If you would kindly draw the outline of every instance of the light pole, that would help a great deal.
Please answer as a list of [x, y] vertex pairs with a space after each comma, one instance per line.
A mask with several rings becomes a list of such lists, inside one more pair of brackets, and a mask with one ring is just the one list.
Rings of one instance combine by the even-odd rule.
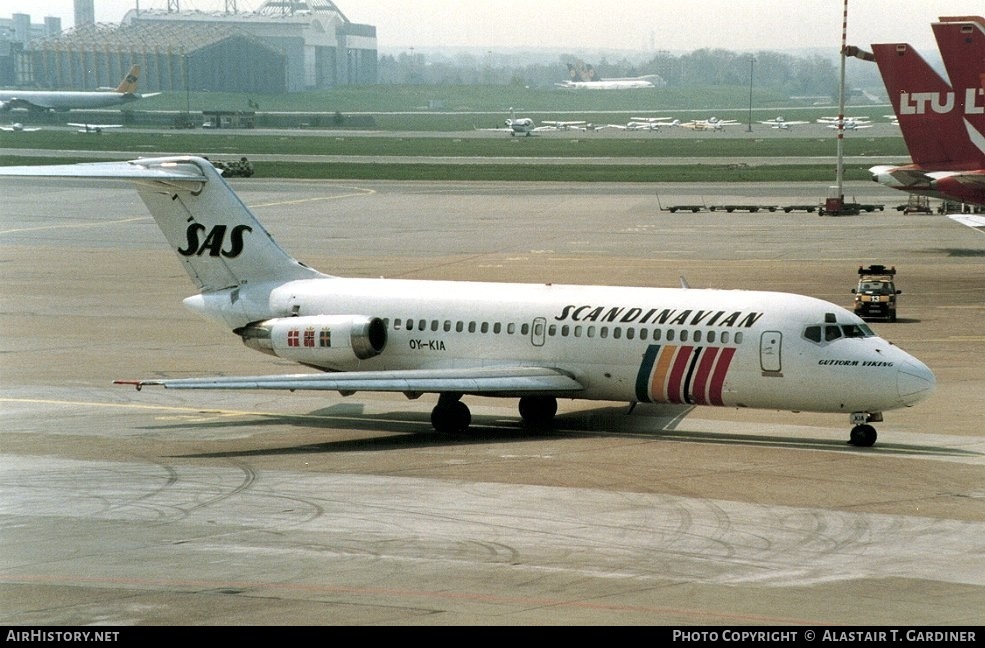
[[747, 132], [752, 132], [752, 112], [753, 90], [753, 79], [755, 56], [750, 56], [750, 74], [749, 97], [749, 106], [748, 127]]

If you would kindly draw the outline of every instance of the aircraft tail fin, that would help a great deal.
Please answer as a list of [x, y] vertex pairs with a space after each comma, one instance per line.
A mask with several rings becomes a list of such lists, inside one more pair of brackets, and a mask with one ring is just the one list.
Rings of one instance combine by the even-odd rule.
[[0, 175], [118, 180], [134, 182], [140, 196], [196, 286], [204, 293], [237, 288], [248, 284], [314, 278], [326, 276], [298, 262], [283, 251], [229, 186], [215, 167], [202, 157], [174, 157], [139, 159], [128, 162], [117, 162], [0, 168]]
[[913, 163], [920, 165], [932, 165], [944, 168], [965, 165], [977, 159], [981, 153], [971, 141], [961, 113], [954, 105], [954, 93], [950, 84], [931, 68], [911, 45], [905, 43], [873, 44], [873, 55], [878, 66]]
[[117, 87], [115, 91], [119, 93], [128, 94], [135, 94], [137, 90], [137, 85], [140, 72], [140, 65], [132, 65], [130, 70]]
[[932, 26], [949, 79], [955, 95], [955, 110], [962, 114], [967, 135], [975, 146], [974, 151], [979, 168], [985, 167], [985, 18], [978, 16], [958, 16], [954, 17], [943, 17]]

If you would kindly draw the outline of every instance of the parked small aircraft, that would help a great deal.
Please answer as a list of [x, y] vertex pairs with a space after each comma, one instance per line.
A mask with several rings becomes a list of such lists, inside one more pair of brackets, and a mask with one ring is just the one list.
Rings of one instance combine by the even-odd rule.
[[699, 131], [710, 130], [721, 131], [726, 127], [738, 125], [740, 123], [736, 120], [723, 120], [713, 116], [705, 120], [693, 120], [679, 124], [680, 127]]
[[68, 126], [76, 127], [80, 130], [76, 132], [87, 134], [102, 134], [103, 131], [107, 129], [113, 129], [122, 128], [122, 125], [118, 124], [101, 124], [79, 123], [67, 123]]
[[40, 131], [42, 128], [30, 127], [25, 127], [22, 123], [16, 122], [6, 126], [0, 126], [0, 131], [11, 132], [33, 132]]
[[554, 131], [558, 129], [553, 126], [537, 126], [533, 119], [524, 117], [516, 117], [514, 109], [510, 108], [510, 117], [505, 120], [504, 127], [498, 128], [488, 128], [479, 130], [509, 133], [512, 136], [520, 135], [529, 136], [536, 132]]
[[791, 128], [792, 126], [808, 124], [811, 122], [805, 121], [791, 121], [785, 120], [783, 116], [777, 116], [776, 118], [759, 122], [760, 124], [767, 125], [774, 129], [786, 130]]
[[843, 130], [857, 130], [871, 128], [872, 124], [867, 117], [844, 117], [840, 119], [837, 117], [822, 117], [817, 120], [817, 124], [822, 124], [831, 129], [838, 129], [841, 123]]
[[671, 117], [631, 117], [629, 121], [624, 126], [616, 125], [610, 125], [610, 127], [638, 131], [658, 131], [665, 127], [675, 127], [681, 125], [680, 121]]

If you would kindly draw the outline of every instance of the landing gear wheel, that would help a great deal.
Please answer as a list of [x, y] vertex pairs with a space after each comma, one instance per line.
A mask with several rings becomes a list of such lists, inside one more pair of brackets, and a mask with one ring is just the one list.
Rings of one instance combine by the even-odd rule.
[[542, 428], [551, 426], [558, 409], [557, 401], [554, 397], [544, 396], [526, 396], [519, 399], [519, 412], [524, 423], [532, 427]]
[[462, 433], [468, 430], [471, 423], [471, 414], [469, 408], [459, 400], [442, 394], [438, 403], [432, 411], [431, 416], [431, 421], [435, 430], [441, 433], [452, 434]]
[[876, 442], [877, 432], [873, 426], [865, 424], [855, 426], [851, 431], [849, 443], [857, 447], [871, 447]]

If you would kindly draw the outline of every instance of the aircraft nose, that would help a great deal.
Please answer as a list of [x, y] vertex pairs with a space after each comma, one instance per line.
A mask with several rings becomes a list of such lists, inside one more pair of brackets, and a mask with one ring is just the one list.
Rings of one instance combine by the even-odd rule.
[[923, 363], [911, 357], [900, 364], [897, 373], [898, 392], [901, 401], [908, 407], [927, 398], [933, 391], [936, 385], [936, 379], [932, 371]]

